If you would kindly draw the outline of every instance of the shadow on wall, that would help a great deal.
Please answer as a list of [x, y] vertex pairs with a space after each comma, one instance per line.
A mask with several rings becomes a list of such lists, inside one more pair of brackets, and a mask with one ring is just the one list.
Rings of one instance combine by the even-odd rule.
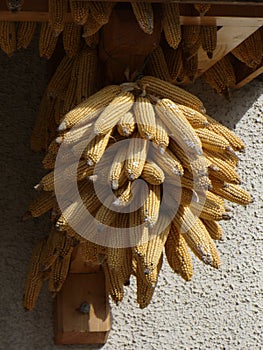
[[[206, 83], [200, 77], [195, 84], [187, 86], [187, 90], [192, 93], [196, 95], [201, 99], [204, 104], [204, 106], [209, 105], [209, 107], [207, 110], [207, 114], [211, 116], [232, 130], [234, 130], [237, 123], [252, 106], [254, 103], [263, 92], [263, 83], [260, 89], [258, 88], [258, 84], [255, 84], [253, 81], [248, 84], [240, 89], [230, 91], [230, 97], [229, 101], [224, 97], [218, 94]], [[215, 101], [212, 105], [211, 101]]]

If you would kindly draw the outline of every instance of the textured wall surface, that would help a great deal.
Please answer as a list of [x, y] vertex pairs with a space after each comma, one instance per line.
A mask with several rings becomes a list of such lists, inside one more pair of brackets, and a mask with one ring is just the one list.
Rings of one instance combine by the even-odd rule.
[[[194, 268], [194, 276], [191, 282], [186, 283], [173, 273], [165, 263], [151, 304], [146, 310], [140, 310], [136, 304], [133, 280], [121, 305], [112, 307], [113, 323], [109, 338], [104, 350], [117, 350], [206, 349], [263, 349], [262, 329], [263, 325], [263, 281], [262, 258], [263, 246], [262, 241], [263, 223], [263, 167], [262, 146], [263, 84], [258, 80], [251, 83], [239, 91], [234, 91], [230, 102], [217, 95], [201, 82], [189, 89], [203, 99], [208, 112], [233, 130], [244, 139], [247, 145], [246, 153], [240, 155], [240, 163], [239, 172], [242, 177], [245, 188], [251, 192], [255, 202], [246, 208], [233, 205], [234, 218], [229, 222], [224, 222], [224, 239], [217, 244], [221, 255], [222, 267], [217, 271], [205, 266], [195, 259]], [[53, 346], [52, 300], [46, 290], [42, 291], [35, 310], [29, 313], [22, 309], [22, 292], [29, 258], [36, 240], [48, 233], [49, 221], [45, 218], [24, 222], [20, 219], [33, 195], [33, 187], [44, 172], [40, 165], [43, 155], [31, 153], [29, 146], [29, 140], [38, 104], [46, 83], [46, 63], [38, 58], [37, 49], [36, 40], [27, 51], [17, 53], [10, 59], [0, 52], [0, 125], [1, 131], [0, 144], [1, 194], [0, 205], [1, 221], [0, 270], [1, 274], [0, 283], [0, 349], [17, 350], [99, 349], [95, 346]]]

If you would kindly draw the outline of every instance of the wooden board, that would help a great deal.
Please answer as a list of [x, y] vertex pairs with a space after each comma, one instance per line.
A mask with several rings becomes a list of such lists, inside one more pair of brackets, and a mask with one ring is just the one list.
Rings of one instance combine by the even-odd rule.
[[[61, 291], [57, 294], [55, 309], [55, 344], [103, 344], [106, 342], [111, 325], [110, 318], [110, 309], [107, 295], [105, 289], [105, 283], [103, 271], [100, 268], [99, 272], [93, 273], [69, 273]], [[79, 311], [79, 307], [83, 302], [87, 302], [90, 306], [90, 310], [88, 314], [84, 314]]]

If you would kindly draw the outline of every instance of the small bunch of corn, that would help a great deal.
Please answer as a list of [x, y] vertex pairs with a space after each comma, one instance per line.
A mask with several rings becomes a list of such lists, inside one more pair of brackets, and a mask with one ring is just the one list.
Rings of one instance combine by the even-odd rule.
[[[221, 262], [214, 241], [222, 238], [222, 230], [218, 222], [230, 218], [229, 208], [224, 200], [246, 205], [252, 200], [249, 195], [240, 185], [240, 179], [236, 169], [238, 158], [234, 151], [243, 151], [244, 145], [238, 136], [206, 114], [202, 102], [195, 96], [172, 84], [151, 76], [145, 76], [134, 83], [106, 86], [68, 112], [60, 121], [59, 134], [49, 147], [43, 163], [51, 171], [41, 179], [36, 189], [41, 192], [37, 199], [29, 206], [27, 215], [37, 217], [51, 210], [52, 230], [50, 235], [38, 244], [33, 254], [25, 290], [24, 307], [30, 310], [34, 305], [43, 280], [48, 278], [50, 292], [55, 293], [59, 291], [67, 275], [73, 247], [77, 245], [84, 261], [95, 264], [102, 264], [108, 292], [117, 304], [123, 299], [125, 286], [133, 274], [137, 279], [137, 302], [142, 309], [148, 305], [152, 297], [165, 254], [172, 269], [187, 281], [191, 279], [193, 271], [190, 249], [202, 262], [218, 269]], [[63, 184], [71, 179], [74, 171], [80, 198], [66, 185], [61, 190], [67, 207], [60, 210], [55, 193], [55, 177]], [[113, 242], [113, 238], [107, 242], [107, 237], [114, 237], [116, 228], [129, 229], [129, 244], [123, 245], [121, 241]], [[96, 244], [81, 236], [75, 225], [85, 231], [86, 237], [105, 237], [106, 244]], [[62, 143], [64, 148], [62, 159], [63, 169], [54, 169], [57, 156]], [[135, 186], [139, 178], [147, 184], [147, 192]], [[97, 220], [87, 225], [86, 210]], [[116, 151], [110, 152], [111, 146], [119, 146]], [[121, 146], [123, 141], [127, 142], [127, 147]]]

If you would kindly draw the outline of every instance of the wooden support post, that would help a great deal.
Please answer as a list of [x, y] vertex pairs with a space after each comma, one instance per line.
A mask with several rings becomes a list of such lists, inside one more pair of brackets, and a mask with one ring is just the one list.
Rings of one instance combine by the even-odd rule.
[[104, 344], [107, 340], [108, 335], [111, 327], [109, 302], [105, 287], [105, 279], [104, 274], [100, 266], [88, 264], [82, 261], [80, 254], [76, 251], [75, 259], [72, 262], [70, 272], [61, 290], [57, 295], [55, 309], [55, 343], [60, 345], [65, 344]]

